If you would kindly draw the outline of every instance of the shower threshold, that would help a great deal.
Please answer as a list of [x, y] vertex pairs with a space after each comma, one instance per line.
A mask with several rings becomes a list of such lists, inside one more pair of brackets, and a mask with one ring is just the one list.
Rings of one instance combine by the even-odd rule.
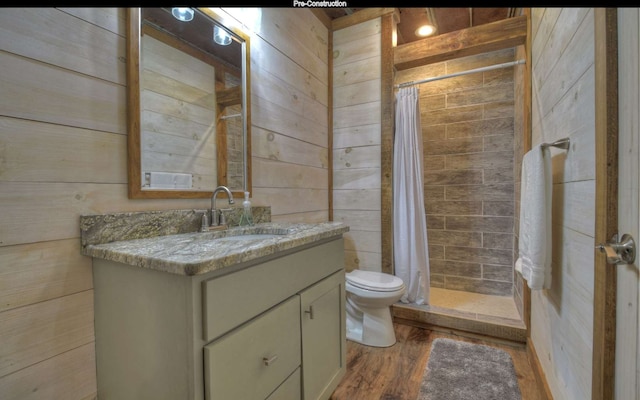
[[519, 342], [526, 342], [526, 328], [511, 297], [486, 295], [431, 287], [431, 305], [423, 305], [396, 303], [392, 307], [392, 314], [396, 322], [436, 329], [439, 328], [450, 329]]

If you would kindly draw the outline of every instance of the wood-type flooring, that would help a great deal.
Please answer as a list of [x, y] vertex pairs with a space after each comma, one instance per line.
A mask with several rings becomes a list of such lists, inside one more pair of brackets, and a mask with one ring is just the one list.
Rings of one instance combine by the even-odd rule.
[[492, 346], [505, 350], [510, 354], [513, 360], [523, 400], [547, 400], [544, 389], [536, 380], [532, 366], [529, 362], [526, 348], [523, 344], [492, 340], [492, 338], [464, 336], [452, 331], [438, 331], [394, 323], [397, 343], [389, 348], [378, 348], [361, 345], [347, 340], [347, 370], [345, 376], [329, 400], [416, 400], [430, 352], [432, 341], [437, 338], [447, 338]]

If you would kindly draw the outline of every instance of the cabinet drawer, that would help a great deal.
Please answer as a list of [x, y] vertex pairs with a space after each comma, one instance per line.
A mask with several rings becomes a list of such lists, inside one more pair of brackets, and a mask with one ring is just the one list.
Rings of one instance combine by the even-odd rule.
[[205, 390], [207, 400], [227, 400], [231, 399], [256, 400], [265, 400], [301, 363], [300, 336], [300, 303], [299, 296], [294, 296], [262, 315], [204, 347], [205, 375]]
[[293, 374], [289, 376], [285, 382], [280, 385], [266, 400], [296, 400], [301, 398], [301, 372], [299, 367]]
[[344, 262], [344, 249], [343, 238], [329, 242], [256, 265], [237, 272], [208, 280], [203, 282], [203, 340], [209, 342], [320, 280], [343, 268]]

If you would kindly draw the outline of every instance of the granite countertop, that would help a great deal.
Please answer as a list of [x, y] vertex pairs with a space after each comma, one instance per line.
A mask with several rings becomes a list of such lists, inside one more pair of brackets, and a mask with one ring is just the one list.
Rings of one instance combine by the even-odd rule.
[[[279, 223], [267, 222], [248, 227], [233, 227], [219, 231], [182, 233], [96, 244], [84, 244], [82, 250], [84, 255], [150, 269], [188, 276], [203, 274], [221, 269], [312, 243], [316, 241], [337, 237], [350, 230], [347, 225], [337, 222], [311, 223]], [[246, 239], [246, 236], [239, 241], [232, 237], [247, 234], [277, 234], [277, 237]], [[226, 238], [222, 240], [215, 239]]]

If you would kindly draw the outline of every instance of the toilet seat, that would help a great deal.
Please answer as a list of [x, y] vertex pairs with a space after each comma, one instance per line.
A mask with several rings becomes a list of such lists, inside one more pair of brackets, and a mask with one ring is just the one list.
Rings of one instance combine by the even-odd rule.
[[389, 292], [396, 291], [404, 287], [403, 281], [397, 277], [389, 274], [372, 271], [354, 270], [345, 275], [347, 283], [359, 288], [372, 291], [385, 292]]

